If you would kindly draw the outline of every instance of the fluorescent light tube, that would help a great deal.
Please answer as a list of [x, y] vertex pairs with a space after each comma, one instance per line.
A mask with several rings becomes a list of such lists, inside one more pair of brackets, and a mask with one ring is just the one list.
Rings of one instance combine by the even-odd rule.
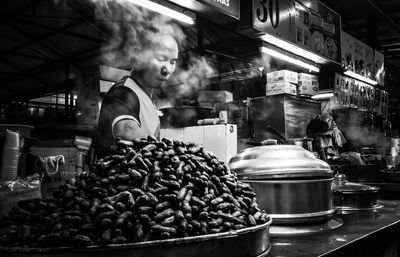
[[160, 4], [147, 0], [127, 0], [135, 4], [161, 14], [165, 15], [169, 17], [180, 21], [191, 25], [194, 24], [194, 19], [191, 17], [187, 15], [181, 13], [170, 8], [164, 6]]
[[295, 54], [319, 64], [323, 64], [328, 62], [328, 60], [316, 54], [306, 50], [294, 44], [278, 38], [274, 36], [266, 34], [260, 37], [262, 40], [273, 45], [283, 49], [294, 54]]
[[319, 93], [315, 95], [311, 96], [311, 99], [316, 100], [326, 100], [331, 98], [335, 95], [331, 92], [328, 92], [324, 93]]
[[355, 73], [351, 71], [345, 71], [344, 74], [355, 79], [359, 80], [372, 85], [376, 85], [378, 84], [377, 81], [375, 81], [366, 77], [363, 76]]
[[315, 66], [299, 60], [288, 56], [271, 49], [263, 46], [262, 48], [261, 46], [261, 51], [266, 54], [268, 54], [275, 57], [280, 59], [291, 63], [315, 72], [319, 72], [319, 68]]

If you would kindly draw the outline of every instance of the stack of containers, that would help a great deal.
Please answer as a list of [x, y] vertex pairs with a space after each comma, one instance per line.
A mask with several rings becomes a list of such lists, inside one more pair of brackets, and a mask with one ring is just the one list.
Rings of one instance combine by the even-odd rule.
[[298, 76], [298, 87], [297, 94], [300, 96], [312, 96], [317, 94], [319, 90], [319, 85], [318, 76], [306, 73], [299, 73]]
[[298, 73], [293, 71], [287, 70], [278, 70], [280, 71], [276, 71], [268, 73], [267, 73], [266, 96], [284, 94], [297, 95]]

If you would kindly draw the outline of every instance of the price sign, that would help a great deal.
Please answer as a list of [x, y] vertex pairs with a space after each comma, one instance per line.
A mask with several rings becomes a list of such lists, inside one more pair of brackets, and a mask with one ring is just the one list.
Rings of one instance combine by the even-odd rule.
[[253, 28], [258, 30], [267, 34], [273, 35], [291, 42], [295, 42], [295, 9], [294, 0], [253, 0]]

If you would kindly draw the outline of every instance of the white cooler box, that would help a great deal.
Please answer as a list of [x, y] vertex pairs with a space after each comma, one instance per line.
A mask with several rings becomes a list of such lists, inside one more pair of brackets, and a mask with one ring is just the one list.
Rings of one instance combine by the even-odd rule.
[[237, 154], [237, 124], [218, 124], [216, 125], [192, 126], [188, 127], [178, 128], [166, 128], [160, 129], [160, 138], [166, 137], [171, 139], [180, 140], [187, 143], [192, 142], [203, 146], [206, 150], [211, 152], [215, 154], [220, 161], [228, 162], [231, 158]]

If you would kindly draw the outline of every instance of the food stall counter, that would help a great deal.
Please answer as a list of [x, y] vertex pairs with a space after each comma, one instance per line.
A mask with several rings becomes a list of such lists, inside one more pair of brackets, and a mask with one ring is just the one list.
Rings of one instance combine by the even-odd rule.
[[365, 257], [370, 256], [376, 257], [377, 256], [400, 256], [400, 248], [397, 246], [400, 241], [400, 201], [393, 201], [383, 200], [378, 202], [384, 206], [378, 210], [370, 211], [361, 211], [344, 214], [335, 214], [336, 218], [342, 219], [344, 224], [338, 228], [320, 233], [303, 235], [283, 236], [271, 236], [271, 253], [267, 256], [276, 257], [289, 257], [336, 256], [361, 256]]

